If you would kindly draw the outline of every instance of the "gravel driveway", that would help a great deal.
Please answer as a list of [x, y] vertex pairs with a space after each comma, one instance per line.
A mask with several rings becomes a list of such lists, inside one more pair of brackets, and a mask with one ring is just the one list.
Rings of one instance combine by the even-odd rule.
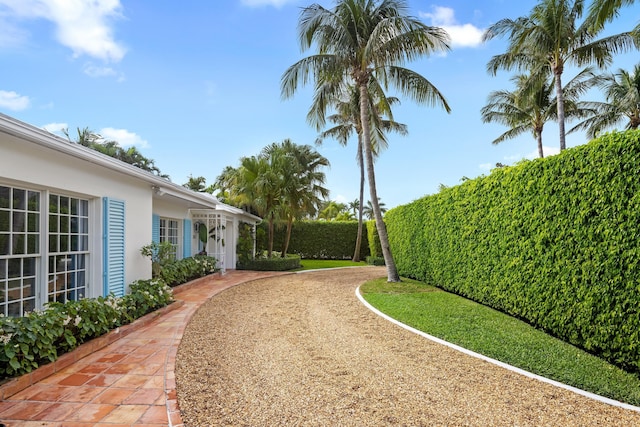
[[370, 312], [355, 296], [357, 286], [372, 278], [386, 276], [383, 267], [358, 268], [309, 272], [253, 281], [224, 291], [201, 306], [186, 328], [176, 359], [176, 375], [178, 399], [185, 426], [579, 426], [640, 426], [640, 413], [617, 408], [517, 374], [435, 343], [403, 329]]

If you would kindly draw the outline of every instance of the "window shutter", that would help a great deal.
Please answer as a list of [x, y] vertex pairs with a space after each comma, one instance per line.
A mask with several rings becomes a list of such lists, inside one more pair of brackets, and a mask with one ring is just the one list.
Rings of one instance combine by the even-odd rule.
[[183, 222], [183, 258], [186, 258], [192, 256], [191, 241], [191, 237], [192, 221], [188, 219], [184, 219]]
[[103, 281], [104, 297], [111, 293], [118, 297], [123, 296], [125, 291], [125, 205], [124, 201], [104, 197], [103, 200], [104, 213], [103, 248], [104, 266]]
[[160, 216], [153, 213], [152, 218], [152, 242], [159, 243], [160, 243]]

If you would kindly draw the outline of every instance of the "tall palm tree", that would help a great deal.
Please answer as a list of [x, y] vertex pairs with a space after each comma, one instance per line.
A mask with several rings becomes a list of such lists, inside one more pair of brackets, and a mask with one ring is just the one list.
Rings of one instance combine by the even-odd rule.
[[578, 20], [583, 16], [584, 0], [543, 0], [532, 9], [528, 16], [513, 19], [503, 19], [494, 24], [485, 32], [483, 39], [487, 41], [497, 36], [509, 35], [509, 45], [506, 53], [494, 56], [488, 63], [487, 68], [490, 73], [496, 75], [498, 69], [516, 69], [528, 71], [533, 75], [551, 73], [555, 83], [560, 149], [566, 149], [565, 115], [562, 76], [566, 66], [571, 65], [579, 67], [594, 63], [600, 68], [611, 63], [613, 54], [630, 49], [635, 41], [629, 32], [594, 40], [600, 30], [594, 27], [588, 19], [579, 24]]
[[[362, 128], [362, 141], [365, 158], [370, 195], [373, 202], [377, 228], [387, 269], [388, 282], [396, 282], [400, 280], [390, 248], [388, 237], [378, 202], [371, 141], [371, 116], [369, 107], [372, 99], [387, 98], [382, 91], [392, 86], [420, 103], [442, 106], [446, 111], [450, 110], [446, 100], [433, 84], [421, 75], [401, 66], [406, 62], [437, 52], [449, 50], [448, 37], [445, 31], [439, 28], [427, 26], [416, 18], [406, 14], [407, 9], [406, 2], [401, 0], [340, 0], [331, 11], [317, 4], [302, 9], [299, 22], [299, 34], [303, 51], [315, 45], [319, 52], [291, 65], [282, 76], [281, 89], [284, 98], [289, 98], [296, 92], [299, 83], [306, 85], [314, 75], [316, 90], [324, 83], [353, 83], [360, 93], [360, 112]], [[379, 93], [371, 93], [371, 87], [378, 87]]]
[[[511, 79], [517, 88], [513, 91], [504, 90], [491, 92], [488, 98], [488, 104], [481, 109], [483, 123], [496, 122], [511, 128], [491, 142], [497, 144], [516, 137], [526, 132], [531, 132], [537, 143], [539, 158], [544, 157], [542, 135], [545, 124], [549, 121], [556, 120], [557, 116], [556, 100], [553, 96], [554, 84], [545, 76], [517, 75]], [[578, 97], [591, 87], [593, 74], [591, 69], [587, 68], [581, 72], [568, 83], [563, 90], [565, 97], [565, 114], [568, 118], [585, 117], [592, 113], [591, 109], [586, 108], [585, 104], [578, 101]]]
[[640, 125], [640, 64], [636, 64], [632, 73], [620, 68], [617, 73], [604, 74], [594, 77], [593, 81], [604, 91], [606, 102], [591, 102], [587, 103], [594, 113], [592, 117], [585, 120], [569, 131], [586, 130], [588, 138], [594, 138], [602, 131], [626, 121], [625, 129], [637, 129]]
[[[364, 214], [369, 220], [374, 219], [374, 212], [373, 205], [370, 200], [367, 200], [367, 204], [364, 208]], [[382, 212], [385, 213], [387, 210], [384, 203], [379, 200], [378, 199], [378, 203]]]
[[[341, 145], [346, 146], [350, 137], [355, 133], [358, 139], [356, 159], [358, 163], [360, 174], [359, 199], [357, 212], [358, 224], [356, 240], [352, 261], [359, 262], [363, 228], [363, 218], [365, 171], [362, 137], [362, 128], [360, 112], [360, 93], [352, 84], [342, 93], [332, 94], [338, 98], [330, 102], [338, 113], [328, 116], [328, 120], [335, 125], [321, 133], [316, 140], [316, 144], [321, 144], [324, 139], [331, 137], [337, 140]], [[386, 132], [393, 131], [403, 135], [407, 135], [407, 126], [394, 121], [390, 107], [399, 102], [399, 98], [390, 97], [379, 100], [372, 100], [375, 104], [369, 106], [371, 122], [373, 130], [372, 134], [372, 148], [374, 159], [378, 156], [381, 149], [388, 147]], [[315, 102], [308, 115], [309, 121], [319, 126], [324, 123], [324, 109], [316, 107]], [[315, 117], [315, 114], [322, 114], [322, 117]], [[389, 116], [386, 120], [381, 117], [384, 115]], [[330, 95], [325, 95], [323, 99], [330, 98]]]

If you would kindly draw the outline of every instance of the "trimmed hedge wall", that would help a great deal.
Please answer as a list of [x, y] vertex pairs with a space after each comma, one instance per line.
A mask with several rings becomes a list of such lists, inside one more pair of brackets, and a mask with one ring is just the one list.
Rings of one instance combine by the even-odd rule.
[[301, 267], [300, 260], [301, 262], [300, 256], [291, 254], [283, 258], [279, 257], [265, 258], [257, 258], [253, 260], [247, 260], [237, 264], [237, 270], [269, 271], [287, 271], [296, 269]]
[[[300, 255], [304, 259], [352, 259], [354, 253], [357, 234], [357, 221], [297, 221], [293, 225], [288, 252]], [[286, 231], [285, 227], [276, 230], [274, 238], [274, 251], [281, 251]], [[363, 261], [369, 254], [369, 245], [367, 239], [367, 229], [363, 228], [363, 233], [360, 254]], [[257, 245], [259, 249], [263, 250], [267, 248], [267, 232], [258, 234]], [[263, 222], [258, 228], [266, 227]]]
[[517, 166], [495, 169], [489, 176], [478, 178], [389, 211], [385, 217], [392, 249], [400, 274], [431, 283], [521, 318], [571, 343], [595, 354], [629, 371], [640, 372], [640, 130], [609, 134], [553, 157], [526, 162]]

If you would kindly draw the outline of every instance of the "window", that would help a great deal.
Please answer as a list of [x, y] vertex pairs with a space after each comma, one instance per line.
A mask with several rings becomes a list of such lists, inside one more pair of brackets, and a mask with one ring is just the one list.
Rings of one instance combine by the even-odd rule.
[[179, 239], [179, 221], [174, 219], [160, 218], [160, 242], [164, 242], [166, 241], [171, 243], [173, 247], [173, 251], [172, 254], [174, 259], [178, 259]]
[[40, 258], [39, 240], [40, 236], [40, 192], [5, 186], [0, 186], [0, 314], [8, 316], [22, 316], [24, 312], [34, 310], [36, 302], [36, 273]]
[[89, 245], [89, 204], [88, 200], [59, 195], [49, 194], [49, 204], [48, 265], [48, 301], [66, 302], [72, 300], [77, 300], [85, 297], [87, 284], [87, 261]]

